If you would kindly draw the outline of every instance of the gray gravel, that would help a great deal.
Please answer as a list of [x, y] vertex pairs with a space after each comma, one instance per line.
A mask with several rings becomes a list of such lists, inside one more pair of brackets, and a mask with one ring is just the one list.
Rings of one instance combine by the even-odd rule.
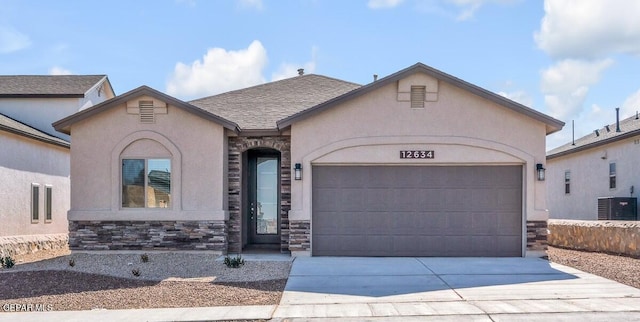
[[[222, 257], [209, 254], [204, 254], [177, 252], [171, 252], [155, 253], [148, 253], [149, 262], [144, 263], [141, 259], [141, 253], [117, 254], [76, 253], [45, 260], [17, 265], [10, 270], [0, 270], [0, 273], [41, 270], [61, 270], [135, 279], [155, 281], [215, 282], [248, 282], [287, 279], [291, 264], [291, 260], [279, 260], [275, 261], [263, 260], [250, 260], [251, 256], [245, 259], [245, 265], [238, 269], [225, 267]], [[141, 273], [137, 278], [132, 272], [135, 268]], [[75, 265], [70, 267], [69, 260], [74, 260]]]

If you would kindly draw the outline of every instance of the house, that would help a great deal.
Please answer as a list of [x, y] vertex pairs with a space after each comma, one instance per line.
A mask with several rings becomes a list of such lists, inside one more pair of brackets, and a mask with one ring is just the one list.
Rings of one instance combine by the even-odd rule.
[[521, 256], [538, 254], [546, 248], [546, 225], [545, 182], [536, 180], [536, 165], [545, 162], [545, 136], [561, 129], [563, 122], [420, 63], [363, 86], [319, 75], [301, 75], [291, 78], [186, 102], [144, 86], [53, 123], [56, 129], [72, 136], [71, 173], [70, 248], [78, 250], [144, 250], [167, 249], [208, 250], [217, 253], [238, 253], [259, 248], [273, 249], [299, 256]]
[[0, 201], [2, 205], [0, 209], [0, 253], [7, 255], [27, 253], [35, 247], [54, 247], [51, 242], [61, 246], [66, 244], [68, 225], [66, 214], [70, 207], [70, 146], [68, 136], [62, 134], [56, 135], [51, 123], [55, 120], [74, 113], [81, 109], [114, 97], [113, 91], [105, 75], [99, 76], [0, 76], [0, 172]]
[[[547, 199], [551, 218], [561, 219], [598, 220], [599, 204], [601, 208], [608, 197], [621, 198], [622, 206], [632, 206], [627, 198], [637, 198], [638, 194], [637, 190], [640, 186], [640, 167], [637, 163], [640, 159], [640, 118], [636, 115], [605, 126], [587, 135], [547, 152]], [[637, 218], [637, 209], [629, 208], [625, 219]]]

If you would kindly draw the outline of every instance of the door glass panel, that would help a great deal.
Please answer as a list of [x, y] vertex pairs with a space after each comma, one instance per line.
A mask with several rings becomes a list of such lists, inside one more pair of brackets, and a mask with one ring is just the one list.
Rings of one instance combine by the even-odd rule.
[[256, 230], [257, 234], [278, 234], [278, 193], [277, 189], [278, 185], [278, 163], [277, 158], [269, 157], [257, 157], [257, 180], [256, 185], [257, 211]]

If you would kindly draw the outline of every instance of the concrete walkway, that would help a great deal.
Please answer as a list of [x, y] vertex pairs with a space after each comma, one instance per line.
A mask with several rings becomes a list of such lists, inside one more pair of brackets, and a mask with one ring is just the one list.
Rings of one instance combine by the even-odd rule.
[[339, 258], [316, 257], [295, 259], [280, 305], [228, 307], [123, 310], [77, 311], [18, 313], [0, 313], [0, 321], [40, 321], [44, 320], [67, 321], [186, 321], [271, 319], [275, 321], [316, 321], [321, 320], [344, 321], [480, 321], [640, 321], [640, 290], [564, 266], [538, 259], [524, 258]]

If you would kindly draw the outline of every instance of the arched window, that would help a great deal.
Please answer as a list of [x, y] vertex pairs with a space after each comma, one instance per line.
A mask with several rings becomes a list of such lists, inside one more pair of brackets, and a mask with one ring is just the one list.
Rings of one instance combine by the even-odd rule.
[[172, 155], [163, 145], [156, 141], [151, 139], [138, 139], [127, 146], [120, 155], [120, 161], [121, 205], [122, 209], [129, 208], [172, 208]]

